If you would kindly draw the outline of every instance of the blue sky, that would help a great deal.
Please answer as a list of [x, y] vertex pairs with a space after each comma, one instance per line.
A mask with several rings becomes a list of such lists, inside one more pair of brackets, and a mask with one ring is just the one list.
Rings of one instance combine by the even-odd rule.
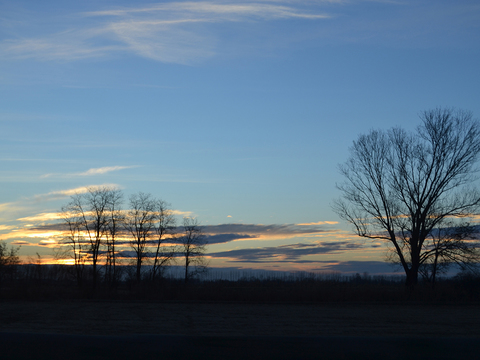
[[418, 112], [439, 106], [451, 106], [472, 111], [476, 117], [480, 117], [480, 4], [476, 1], [369, 1], [341, 0], [319, 1], [223, 1], [131, 2], [110, 0], [92, 1], [0, 1], [0, 221], [1, 239], [21, 245], [21, 254], [28, 257], [38, 252], [48, 259], [55, 237], [37, 227], [49, 224], [73, 191], [87, 186], [115, 184], [128, 195], [142, 190], [167, 201], [181, 214], [196, 215], [209, 235], [231, 240], [209, 246], [212, 265], [285, 269], [352, 269], [365, 272], [384, 259], [385, 246], [353, 237], [350, 226], [342, 222], [329, 206], [338, 195], [334, 183], [342, 181], [336, 166], [348, 158], [348, 148], [358, 135], [371, 129], [402, 126], [412, 131], [419, 123]]

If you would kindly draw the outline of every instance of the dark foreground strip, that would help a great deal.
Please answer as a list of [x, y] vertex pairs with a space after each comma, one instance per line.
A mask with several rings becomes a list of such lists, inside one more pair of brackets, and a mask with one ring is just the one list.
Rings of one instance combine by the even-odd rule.
[[0, 359], [64, 360], [117, 359], [170, 359], [175, 360], [190, 359], [244, 359], [248, 360], [263, 359], [387, 359], [476, 359], [480, 350], [480, 340], [476, 338], [422, 338], [356, 337], [234, 337], [147, 335], [117, 336], [97, 336], [15, 333], [0, 333]]

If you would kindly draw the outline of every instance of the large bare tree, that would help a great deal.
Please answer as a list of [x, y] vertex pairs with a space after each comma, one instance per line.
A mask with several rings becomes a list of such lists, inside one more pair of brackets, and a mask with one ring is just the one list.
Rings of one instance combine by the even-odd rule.
[[[480, 203], [480, 193], [474, 186], [477, 171], [476, 164], [480, 151], [480, 126], [469, 111], [437, 108], [423, 112], [420, 116], [422, 123], [413, 134], [399, 128], [393, 128], [387, 132], [373, 130], [354, 141], [348, 161], [340, 167], [341, 174], [346, 178], [345, 182], [336, 186], [342, 193], [342, 198], [334, 202], [334, 210], [343, 218], [354, 225], [357, 234], [362, 237], [385, 240], [392, 245], [396, 259], [405, 270], [407, 286], [414, 286], [418, 281], [418, 275], [420, 267], [435, 256], [435, 249], [446, 242], [440, 241], [435, 242], [435, 230], [456, 219], [467, 218], [478, 212]], [[444, 258], [457, 259], [464, 254], [458, 244], [464, 240], [457, 237], [457, 245], [454, 251], [445, 246], [441, 249]]]

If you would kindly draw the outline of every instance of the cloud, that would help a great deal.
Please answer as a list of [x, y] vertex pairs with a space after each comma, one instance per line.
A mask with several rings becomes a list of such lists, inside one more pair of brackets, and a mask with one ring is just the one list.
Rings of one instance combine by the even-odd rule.
[[56, 241], [52, 239], [43, 239], [45, 240], [41, 240], [38, 244], [40, 246], [54, 248], [56, 248], [58, 245]]
[[325, 271], [338, 272], [348, 274], [357, 273], [382, 274], [394, 274], [399, 275], [404, 273], [400, 272], [397, 272], [394, 266], [390, 263], [379, 261], [327, 261], [325, 262], [321, 262], [321, 266], [317, 268], [313, 268], [312, 271], [319, 271], [317, 270]]
[[231, 233], [233, 234], [222, 234], [206, 236], [205, 239], [207, 244], [211, 245], [230, 242], [236, 240], [248, 239], [252, 239], [256, 237], [251, 235], [245, 234], [237, 234]]
[[88, 176], [101, 175], [106, 174], [110, 172], [126, 169], [138, 167], [139, 166], [108, 166], [110, 167], [92, 168], [84, 172], [75, 173], [61, 174], [56, 174], [54, 173], [42, 175], [41, 178], [46, 178], [56, 176], [67, 177], [84, 176]]
[[5, 230], [11, 230], [15, 228], [15, 226], [4, 225], [0, 225], [0, 231]]
[[32, 245], [32, 244], [26, 241], [17, 240], [12, 242], [11, 241], [11, 245], [22, 246], [22, 245], [24, 246], [28, 246]]
[[185, 216], [191, 216], [192, 214], [192, 212], [190, 211], [172, 210], [172, 214], [174, 215]]
[[331, 225], [338, 224], [338, 222], [336, 221], [317, 221], [319, 222], [303, 223], [297, 224], [297, 225], [301, 226], [305, 226], [322, 225]]
[[33, 216], [25, 217], [17, 219], [18, 221], [27, 222], [41, 222], [57, 220], [62, 219], [62, 214], [58, 212], [54, 212], [56, 213], [41, 213]]
[[54, 200], [63, 198], [77, 194], [87, 193], [90, 189], [115, 188], [120, 188], [120, 186], [116, 184], [104, 184], [102, 185], [95, 185], [83, 186], [71, 189], [54, 191], [44, 194], [39, 194], [34, 196], [34, 199], [38, 201]]
[[19, 211], [24, 209], [25, 208], [17, 203], [19, 202], [11, 202], [7, 203], [1, 203], [0, 206], [0, 212], [10, 212]]
[[289, 3], [236, 2], [226, 3], [216, 1], [180, 2], [160, 3], [151, 5], [126, 8], [113, 8], [105, 10], [80, 13], [74, 17], [70, 14], [71, 21], [68, 28], [60, 27], [53, 33], [15, 39], [8, 39], [0, 43], [0, 53], [9, 58], [70, 61], [91, 58], [99, 58], [121, 53], [128, 53], [162, 62], [188, 64], [214, 56], [219, 48], [218, 43], [223, 32], [215, 32], [215, 25], [220, 24], [230, 24], [275, 21], [293, 19], [309, 21], [330, 18], [328, 14], [320, 13], [307, 4]]
[[241, 234], [248, 234], [255, 238], [266, 237], [292, 237], [327, 232], [335, 232], [338, 230], [332, 229], [325, 229], [319, 226], [288, 224], [273, 224], [269, 225], [257, 224], [222, 224], [218, 225], [207, 225], [202, 227], [204, 232], [207, 234], [230, 234], [234, 233]]
[[156, 12], [170, 15], [177, 14], [183, 16], [182, 20], [176, 19], [169, 21], [184, 21], [188, 20], [193, 21], [239, 21], [242, 17], [255, 18], [260, 18], [266, 20], [288, 18], [299, 18], [314, 19], [327, 18], [330, 16], [323, 14], [313, 14], [296, 9], [290, 6], [270, 4], [252, 3], [238, 3], [224, 4], [208, 1], [198, 2], [174, 2], [145, 7], [91, 12], [85, 13], [88, 16], [118, 16], [123, 17], [129, 15], [145, 13], [149, 15]]
[[358, 249], [364, 246], [362, 245], [345, 241], [341, 242], [336, 242], [299, 243], [295, 244], [284, 245], [273, 247], [239, 249], [221, 252], [209, 253], [208, 256], [216, 258], [225, 258], [230, 260], [228, 261], [239, 262], [259, 263], [282, 262], [306, 262], [300, 258], [304, 256], [324, 254]]

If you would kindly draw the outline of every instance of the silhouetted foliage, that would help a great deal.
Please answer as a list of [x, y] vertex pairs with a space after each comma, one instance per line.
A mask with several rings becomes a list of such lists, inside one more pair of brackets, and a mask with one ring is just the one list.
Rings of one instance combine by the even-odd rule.
[[[119, 265], [118, 269], [123, 275], [114, 289], [106, 283], [99, 283], [95, 293], [88, 287], [77, 287], [73, 265], [51, 265], [21, 264], [16, 266], [16, 271], [0, 284], [0, 299], [36, 300], [89, 299], [130, 301], [135, 300], [177, 302], [215, 302], [280, 303], [284, 302], [293, 303], [371, 302], [390, 303], [424, 303], [430, 305], [434, 303], [469, 302], [478, 303], [480, 299], [480, 277], [472, 273], [461, 273], [453, 278], [438, 277], [436, 289], [432, 289], [429, 284], [421, 281], [414, 293], [404, 292], [404, 277], [361, 274], [344, 275], [337, 273], [316, 274], [310, 273], [253, 273], [243, 276], [241, 270], [237, 271], [236, 280], [225, 280], [225, 274], [221, 275], [203, 274], [204, 279], [200, 276], [189, 280], [188, 286], [185, 286], [183, 275], [174, 277], [168, 274], [155, 282], [145, 281], [138, 283], [136, 279], [136, 266]], [[91, 270], [91, 265], [87, 265], [86, 271]], [[130, 268], [133, 275], [127, 277]]]
[[8, 248], [7, 244], [0, 240], [0, 282], [6, 279], [12, 279], [15, 275], [17, 267], [20, 263], [18, 252], [19, 248], [9, 247]]

